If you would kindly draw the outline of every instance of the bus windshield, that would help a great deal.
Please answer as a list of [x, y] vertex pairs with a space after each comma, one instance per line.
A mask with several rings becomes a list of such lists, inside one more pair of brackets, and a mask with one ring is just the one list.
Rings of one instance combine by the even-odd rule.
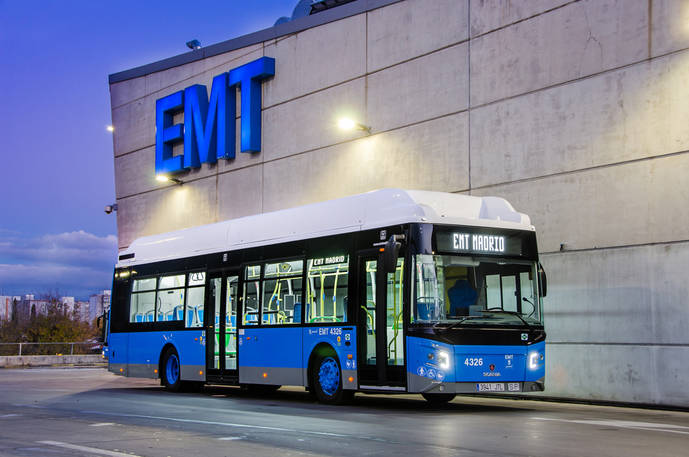
[[447, 255], [417, 255], [414, 262], [415, 292], [415, 305], [412, 310], [412, 322], [425, 323], [446, 323], [454, 325], [530, 325], [542, 323], [541, 303], [538, 292], [537, 269], [537, 262]]

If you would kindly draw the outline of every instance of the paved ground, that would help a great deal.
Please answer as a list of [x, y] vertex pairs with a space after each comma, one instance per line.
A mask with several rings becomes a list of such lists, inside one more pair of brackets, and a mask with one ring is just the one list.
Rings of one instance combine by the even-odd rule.
[[689, 455], [689, 413], [644, 410], [471, 397], [457, 399], [445, 408], [430, 408], [419, 396], [357, 396], [353, 405], [336, 407], [317, 404], [301, 389], [283, 389], [269, 397], [254, 397], [235, 388], [211, 387], [200, 393], [171, 394], [162, 390], [155, 381], [116, 377], [102, 369], [78, 369], [41, 368], [0, 370], [0, 456], [252, 456], [332, 455], [350, 457], [371, 455], [422, 456], [674, 456]]

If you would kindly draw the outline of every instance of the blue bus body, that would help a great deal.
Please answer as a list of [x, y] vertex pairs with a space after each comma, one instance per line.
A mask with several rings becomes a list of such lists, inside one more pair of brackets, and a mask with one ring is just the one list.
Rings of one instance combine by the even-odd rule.
[[354, 392], [421, 393], [429, 400], [447, 401], [456, 394], [542, 391], [545, 387], [545, 333], [542, 321], [541, 298], [545, 293], [545, 277], [539, 264], [533, 230], [408, 223], [236, 250], [220, 250], [206, 254], [134, 263], [135, 249], [120, 256], [133, 262], [120, 262], [115, 271], [112, 302], [105, 353], [111, 372], [119, 375], [158, 379], [172, 391], [191, 384], [211, 383], [246, 386], [305, 386], [322, 401], [341, 402]]

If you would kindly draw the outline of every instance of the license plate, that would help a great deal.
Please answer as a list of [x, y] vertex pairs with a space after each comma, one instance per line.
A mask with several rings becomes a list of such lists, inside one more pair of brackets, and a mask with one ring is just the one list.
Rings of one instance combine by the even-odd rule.
[[477, 386], [477, 391], [480, 392], [501, 392], [505, 391], [505, 384], [503, 383], [478, 383]]
[[512, 392], [516, 392], [520, 391], [520, 384], [518, 383], [508, 383], [508, 391]]

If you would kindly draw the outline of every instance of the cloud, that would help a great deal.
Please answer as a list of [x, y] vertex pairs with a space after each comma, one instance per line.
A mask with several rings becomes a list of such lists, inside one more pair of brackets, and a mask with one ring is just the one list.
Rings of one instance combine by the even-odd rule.
[[26, 239], [15, 236], [4, 236], [0, 232], [0, 262], [42, 264], [76, 265], [80, 266], [87, 265], [95, 266], [114, 265], [117, 248], [117, 238], [113, 235], [99, 237], [81, 230], [77, 231], [59, 234], [50, 234], [39, 237]]
[[51, 290], [57, 290], [64, 294], [84, 297], [98, 290], [110, 288], [113, 268], [116, 261], [117, 249], [117, 239], [113, 234], [102, 237], [81, 230], [58, 234], [49, 234], [32, 238], [22, 238], [14, 233], [0, 232], [0, 290], [6, 294], [39, 293]]

